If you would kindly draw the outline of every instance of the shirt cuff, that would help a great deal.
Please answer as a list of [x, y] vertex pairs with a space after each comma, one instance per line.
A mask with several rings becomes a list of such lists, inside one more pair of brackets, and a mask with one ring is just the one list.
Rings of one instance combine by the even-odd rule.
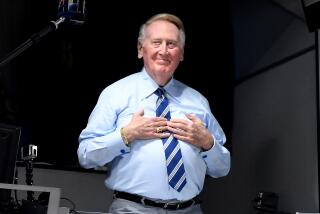
[[207, 152], [211, 150], [215, 147], [216, 143], [215, 137], [212, 135], [213, 139], [213, 144], [211, 148], [207, 150], [202, 149], [201, 153], [202, 151], [202, 153]]

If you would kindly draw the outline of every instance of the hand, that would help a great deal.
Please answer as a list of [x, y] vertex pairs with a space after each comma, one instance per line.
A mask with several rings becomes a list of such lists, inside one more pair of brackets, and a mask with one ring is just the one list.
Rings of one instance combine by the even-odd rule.
[[191, 114], [186, 115], [186, 117], [191, 121], [189, 121], [185, 119], [171, 119], [168, 123], [167, 121], [168, 126], [168, 130], [173, 133], [176, 138], [183, 141], [191, 144], [205, 150], [209, 150], [213, 145], [214, 144], [214, 140], [211, 134], [204, 125], [202, 121], [198, 118]]
[[167, 130], [167, 121], [165, 118], [159, 117], [143, 117], [144, 115], [144, 110], [142, 109], [133, 114], [132, 118], [128, 125], [126, 125], [123, 129], [124, 134], [127, 138], [129, 142], [130, 143], [131, 143], [136, 140], [141, 139], [166, 138], [169, 137], [171, 133], [163, 133], [163, 131]]

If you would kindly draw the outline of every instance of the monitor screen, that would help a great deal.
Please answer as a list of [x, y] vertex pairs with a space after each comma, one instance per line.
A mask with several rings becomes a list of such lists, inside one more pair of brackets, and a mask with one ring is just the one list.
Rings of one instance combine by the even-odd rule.
[[27, 192], [30, 191], [34, 192], [36, 194], [40, 193], [45, 193], [48, 195], [47, 202], [43, 204], [38, 201], [34, 201], [22, 200], [22, 205], [16, 208], [12, 206], [2, 210], [0, 205], [0, 214], [9, 214], [13, 213], [26, 214], [56, 214], [61, 213], [57, 210], [59, 210], [60, 198], [60, 188], [52, 187], [36, 186], [26, 185], [22, 185], [6, 184], [0, 183], [0, 191], [10, 191], [12, 190], [16, 191], [18, 196], [26, 195]]

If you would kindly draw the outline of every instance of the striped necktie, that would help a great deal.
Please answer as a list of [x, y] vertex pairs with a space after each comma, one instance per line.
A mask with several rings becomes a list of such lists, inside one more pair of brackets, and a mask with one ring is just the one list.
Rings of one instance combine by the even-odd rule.
[[[169, 183], [171, 187], [180, 192], [187, 182], [186, 179], [186, 175], [184, 166], [182, 156], [181, 150], [177, 139], [171, 135], [167, 138], [162, 138], [165, 153], [167, 169]], [[165, 92], [163, 88], [159, 88], [154, 92], [158, 97], [156, 105], [156, 117], [163, 117], [170, 121], [170, 117], [171, 119], [169, 108], [169, 104], [168, 100], [164, 94]]]

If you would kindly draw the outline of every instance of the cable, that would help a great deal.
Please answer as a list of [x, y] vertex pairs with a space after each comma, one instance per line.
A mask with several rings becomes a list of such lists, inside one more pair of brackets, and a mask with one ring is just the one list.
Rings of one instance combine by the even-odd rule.
[[74, 202], [72, 200], [65, 197], [62, 197], [59, 199], [64, 200], [65, 200], [72, 204], [72, 208], [70, 209], [71, 211], [75, 210], [76, 207]]
[[64, 200], [65, 200], [72, 204], [72, 208], [70, 209], [70, 213], [81, 214], [109, 214], [111, 213], [96, 212], [80, 211], [78, 211], [75, 209], [76, 207], [75, 203], [70, 199], [69, 199], [65, 197], [62, 197], [59, 199]]

